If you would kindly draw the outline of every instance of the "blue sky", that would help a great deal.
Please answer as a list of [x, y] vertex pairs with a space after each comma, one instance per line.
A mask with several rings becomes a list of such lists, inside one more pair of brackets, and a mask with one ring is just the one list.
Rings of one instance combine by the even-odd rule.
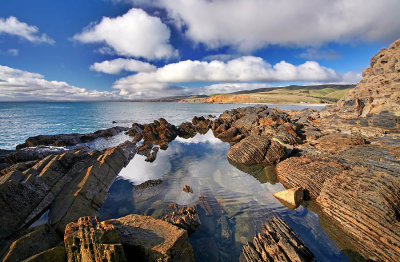
[[0, 10], [0, 101], [39, 100], [88, 100], [156, 98], [165, 96], [225, 92], [288, 84], [341, 83], [356, 83], [367, 66], [371, 57], [400, 36], [400, 21], [397, 13], [400, 8], [400, 0], [368, 1], [357, 0], [351, 1], [339, 0], [327, 1], [307, 0], [289, 1], [267, 0], [118, 0], [52, 1], [10, 0], [2, 2]]

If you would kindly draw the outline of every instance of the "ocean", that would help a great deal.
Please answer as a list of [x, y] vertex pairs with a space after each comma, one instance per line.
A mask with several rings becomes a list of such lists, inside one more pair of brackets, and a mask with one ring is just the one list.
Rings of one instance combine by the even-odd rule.
[[[226, 110], [249, 105], [237, 104], [210, 104], [188, 103], [149, 103], [127, 102], [2, 102], [0, 105], [0, 149], [15, 149], [15, 146], [23, 142], [29, 137], [38, 135], [76, 133], [86, 133], [114, 126], [121, 126], [130, 127], [134, 122], [141, 123], [149, 123], [158, 118], [162, 117], [171, 123], [177, 125], [185, 121], [189, 121], [195, 116], [207, 115], [211, 114], [217, 116]], [[307, 107], [307, 105], [270, 105], [277, 106], [282, 109], [302, 109]], [[323, 107], [313, 106], [312, 108], [320, 109]]]

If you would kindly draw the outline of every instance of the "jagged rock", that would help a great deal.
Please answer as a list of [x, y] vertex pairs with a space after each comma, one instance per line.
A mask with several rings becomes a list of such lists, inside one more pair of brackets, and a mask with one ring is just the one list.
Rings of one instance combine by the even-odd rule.
[[196, 130], [195, 128], [191, 122], [183, 122], [178, 128], [178, 133], [180, 137], [187, 138], [194, 137], [196, 134]]
[[85, 215], [94, 215], [105, 199], [109, 187], [119, 172], [135, 154], [135, 147], [130, 141], [120, 146], [101, 151], [94, 151], [90, 153], [77, 150], [57, 155], [49, 155], [27, 170], [10, 172], [2, 176], [0, 182], [0, 236], [0, 240], [9, 236], [15, 232], [33, 222], [49, 208], [49, 220], [59, 232], [63, 232], [66, 224]]
[[285, 155], [285, 150], [283, 146], [279, 143], [264, 136], [249, 136], [242, 140], [238, 143], [232, 146], [229, 150], [227, 156], [230, 161], [240, 164], [245, 164], [249, 165], [254, 164], [271, 164], [279, 162]]
[[179, 261], [194, 261], [193, 252], [192, 248], [188, 240], [188, 235], [186, 230], [177, 227], [163, 220], [155, 219], [149, 216], [129, 215], [121, 218], [108, 220], [107, 222], [113, 225], [118, 233], [120, 240], [124, 247], [128, 261], [172, 261], [170, 262]]
[[165, 144], [167, 144], [176, 138], [178, 134], [178, 129], [173, 125], [172, 125], [162, 118], [156, 120], [152, 123], [143, 125], [135, 123], [132, 126], [127, 132], [128, 135], [138, 137], [142, 137], [147, 142], [159, 145], [161, 149], [165, 149]]
[[160, 148], [157, 147], [153, 148], [152, 152], [145, 160], [145, 161], [150, 162], [154, 162], [156, 160], [157, 154], [159, 150], [159, 149]]
[[343, 165], [336, 161], [330, 158], [305, 155], [300, 157], [291, 157], [279, 163], [276, 167], [277, 176], [279, 181], [287, 188], [297, 187], [301, 187], [305, 190], [304, 195], [305, 199], [312, 198], [317, 198], [326, 179], [333, 177], [341, 173], [344, 169]]
[[398, 119], [400, 115], [400, 39], [391, 44], [388, 49], [381, 49], [378, 54], [374, 56], [371, 60], [370, 66], [363, 71], [363, 77], [354, 89], [346, 93], [342, 99], [337, 104], [334, 108], [340, 110], [341, 114], [366, 117], [370, 114], [378, 114], [382, 112], [389, 112]]
[[[218, 138], [225, 141], [229, 141], [234, 139], [238, 134], [239, 130], [236, 127], [232, 127], [227, 130], [222, 132], [223, 133], [218, 134], [217, 137]], [[238, 140], [237, 137], [236, 140]]]
[[64, 240], [68, 261], [97, 262], [110, 261], [108, 262], [119, 261], [127, 261], [125, 255], [123, 247], [120, 242], [118, 234], [113, 225], [106, 222], [100, 222], [96, 219], [98, 218], [80, 217], [77, 223], [72, 222], [66, 226], [65, 231]]
[[254, 237], [253, 242], [249, 242], [243, 246], [240, 261], [244, 262], [275, 261], [314, 261], [314, 255], [292, 229], [281, 219], [277, 217], [275, 217], [267, 223], [263, 228], [262, 233], [259, 233]]
[[33, 229], [28, 233], [14, 241], [9, 247], [9, 248], [2, 260], [4, 262], [21, 261], [26, 259], [36, 254], [49, 249], [59, 244], [62, 240], [52, 228], [48, 225], [44, 224]]
[[191, 187], [187, 185], [184, 185], [183, 190], [184, 192], [189, 193], [193, 193], [193, 191]]
[[211, 120], [207, 119], [202, 116], [200, 117], [196, 117], [196, 116], [192, 119], [192, 123], [196, 130], [202, 131], [202, 130], [206, 132], [210, 127], [212, 122]]
[[110, 137], [115, 135], [123, 131], [129, 130], [125, 127], [121, 127], [117, 126], [118, 127], [113, 127], [108, 129], [100, 130], [93, 133], [83, 134], [69, 134], [47, 135], [41, 135], [33, 137], [28, 138], [23, 144], [17, 145], [17, 150], [27, 147], [34, 147], [42, 145], [47, 146], [73, 146], [80, 143], [84, 143], [92, 141], [100, 137]]
[[166, 221], [170, 223], [186, 230], [187, 230], [189, 235], [195, 232], [200, 226], [200, 221], [197, 215], [197, 211], [195, 206], [190, 207], [186, 207], [186, 206], [180, 208], [176, 205], [170, 205], [168, 209], [169, 213], [162, 217], [162, 220]]
[[303, 200], [303, 189], [300, 187], [296, 187], [289, 189], [275, 193], [275, 194], [272, 195], [277, 198], [277, 199], [287, 203], [287, 205], [288, 203], [290, 208], [296, 208], [300, 205]]

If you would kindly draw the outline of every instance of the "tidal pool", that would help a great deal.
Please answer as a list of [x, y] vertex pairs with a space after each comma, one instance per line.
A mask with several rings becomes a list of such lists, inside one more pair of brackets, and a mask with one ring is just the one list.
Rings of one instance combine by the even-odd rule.
[[[166, 151], [159, 151], [156, 161], [149, 163], [144, 161], [145, 157], [137, 154], [127, 166], [120, 172], [119, 176], [110, 188], [108, 197], [98, 213], [100, 219], [116, 218], [132, 213], [152, 216], [159, 219], [165, 212], [169, 204], [174, 203], [181, 205], [197, 205], [201, 226], [195, 233], [190, 236], [190, 242], [193, 247], [196, 261], [238, 261], [242, 245], [252, 240], [255, 234], [261, 230], [261, 226], [270, 218], [275, 215], [279, 215], [287, 224], [293, 228], [315, 255], [318, 261], [347, 261], [347, 258], [320, 227], [318, 215], [301, 206], [294, 210], [288, 209], [273, 197], [274, 193], [285, 189], [282, 185], [276, 181], [273, 167], [256, 166], [252, 167], [236, 167], [229, 163], [226, 156], [230, 145], [214, 137], [211, 131], [203, 135], [199, 134], [189, 139], [178, 138], [170, 143]], [[151, 179], [161, 179], [162, 183], [148, 188], [135, 190], [133, 187]], [[184, 185], [189, 185], [193, 190], [193, 194], [182, 191]], [[199, 204], [199, 197], [204, 197], [207, 204]]]

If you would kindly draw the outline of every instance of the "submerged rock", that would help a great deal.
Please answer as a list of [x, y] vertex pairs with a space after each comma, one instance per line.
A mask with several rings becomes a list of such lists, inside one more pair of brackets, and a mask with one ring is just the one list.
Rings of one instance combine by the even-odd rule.
[[180, 208], [176, 205], [170, 205], [168, 209], [170, 212], [161, 218], [161, 219], [170, 223], [186, 230], [187, 230], [189, 235], [195, 232], [200, 226], [200, 221], [197, 214], [197, 210], [195, 206], [190, 207], [186, 207], [186, 206]]
[[227, 156], [229, 160], [239, 164], [245, 164], [249, 165], [256, 164], [272, 164], [278, 162], [285, 157], [286, 153], [284, 147], [279, 143], [264, 136], [249, 136], [242, 140], [238, 143], [232, 146], [229, 150]]
[[239, 260], [243, 262], [274, 261], [314, 261], [314, 255], [292, 229], [281, 219], [277, 217], [275, 217], [267, 223], [263, 228], [262, 233], [259, 233], [254, 237], [253, 242], [249, 242], [242, 248], [242, 252]]
[[186, 184], [183, 188], [183, 191], [187, 193], [193, 193], [193, 191], [191, 187], [187, 185]]

